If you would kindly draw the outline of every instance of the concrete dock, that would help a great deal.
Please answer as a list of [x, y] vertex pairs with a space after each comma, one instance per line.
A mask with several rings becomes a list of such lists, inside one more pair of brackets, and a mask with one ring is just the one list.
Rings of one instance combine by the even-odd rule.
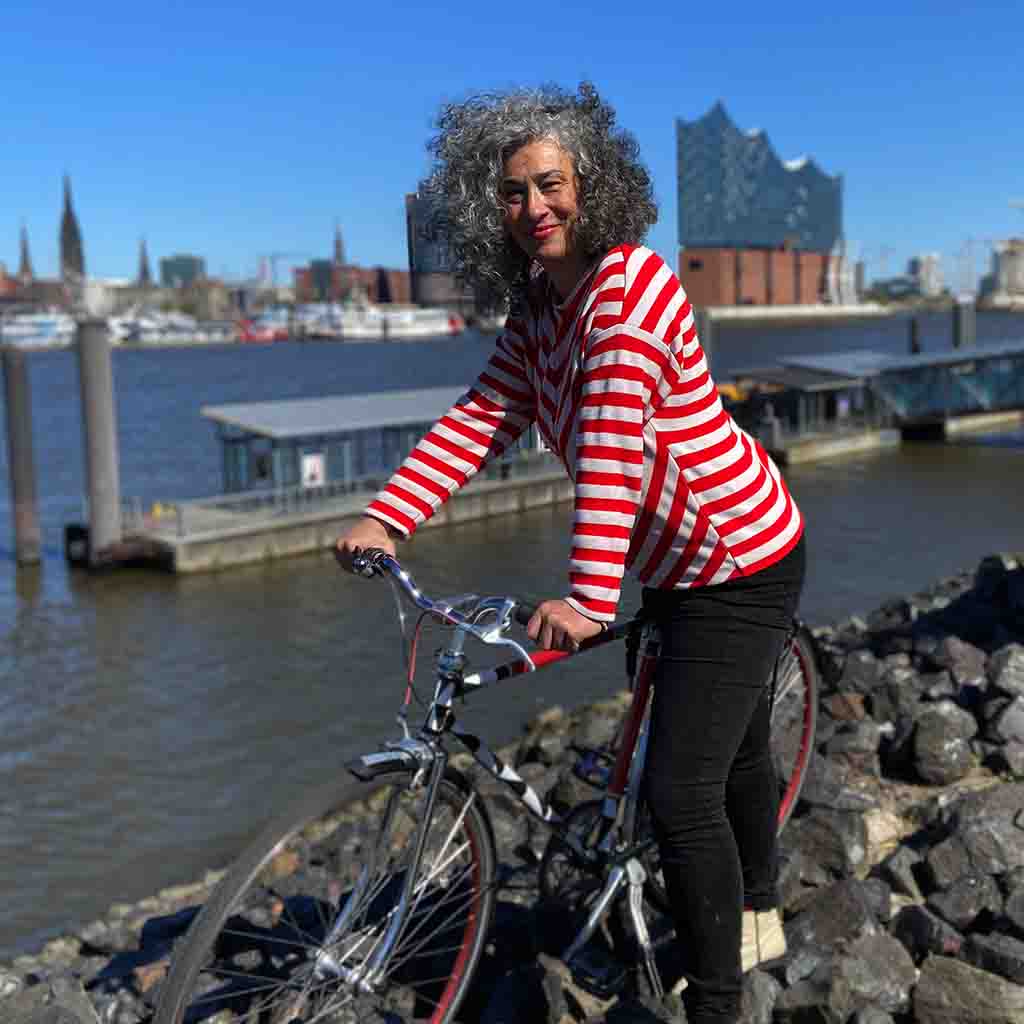
[[[333, 495], [313, 489], [297, 490], [289, 493], [274, 492], [265, 503], [246, 506], [215, 500], [164, 505], [125, 520], [126, 542], [132, 542], [136, 551], [146, 553], [138, 559], [178, 573], [204, 572], [329, 549], [337, 538], [362, 512], [373, 495], [369, 493]], [[548, 466], [536, 467], [527, 475], [495, 479], [477, 478], [456, 493], [422, 528], [471, 520], [569, 501], [574, 490], [563, 469], [552, 461]]]

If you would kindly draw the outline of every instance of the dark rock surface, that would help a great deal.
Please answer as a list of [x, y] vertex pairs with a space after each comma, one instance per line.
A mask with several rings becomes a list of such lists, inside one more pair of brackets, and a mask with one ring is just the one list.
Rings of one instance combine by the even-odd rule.
[[[868, 615], [816, 630], [823, 683], [813, 774], [782, 841], [781, 888], [788, 952], [784, 959], [746, 975], [741, 1024], [1024, 1024], [1024, 556], [1001, 555], [908, 598], [890, 598]], [[196, 884], [169, 889], [137, 905], [116, 905], [104, 918], [0, 969], [0, 1021], [4, 1024], [137, 1024], [151, 1019], [172, 948], [220, 876], [215, 871]], [[546, 841], [546, 832], [503, 795], [492, 806], [503, 877], [517, 883], [501, 890], [488, 952], [462, 1013], [464, 1024], [622, 1024], [686, 1019], [679, 996], [654, 1001], [637, 971], [622, 994], [602, 1000], [581, 990], [557, 956], [566, 923], [538, 904], [535, 867]], [[562, 809], [595, 797], [595, 791], [573, 775], [574, 745], [599, 746], [610, 738], [626, 704], [623, 697], [571, 712], [552, 708], [530, 724], [520, 741], [501, 754]], [[651, 922], [669, 936], [658, 950], [666, 987], [672, 984], [672, 941], [664, 921]]]

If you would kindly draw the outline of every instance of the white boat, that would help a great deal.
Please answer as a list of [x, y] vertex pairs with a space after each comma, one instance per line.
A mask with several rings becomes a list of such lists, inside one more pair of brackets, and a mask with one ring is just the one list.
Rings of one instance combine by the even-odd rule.
[[466, 327], [462, 317], [449, 309], [398, 305], [378, 305], [366, 303], [358, 305], [323, 304], [297, 307], [295, 318], [296, 327], [305, 336], [312, 339], [333, 340], [389, 340], [420, 339], [460, 334]]
[[67, 346], [73, 341], [76, 324], [74, 319], [65, 313], [42, 313], [20, 314], [9, 317], [0, 317], [0, 343], [13, 344], [23, 348], [46, 348]]
[[108, 317], [111, 344], [182, 344], [233, 341], [236, 336], [233, 325], [222, 322], [206, 324], [187, 314], [135, 308], [124, 314]]

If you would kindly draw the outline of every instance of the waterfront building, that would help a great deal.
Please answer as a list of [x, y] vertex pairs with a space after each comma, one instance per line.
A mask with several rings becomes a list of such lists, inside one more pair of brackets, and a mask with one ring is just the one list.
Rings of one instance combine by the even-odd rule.
[[19, 283], [16, 278], [9, 275], [5, 264], [0, 261], [0, 303], [6, 304], [10, 303], [12, 304], [17, 301], [19, 290]]
[[[223, 491], [228, 494], [296, 487], [332, 487], [337, 494], [358, 490], [376, 491], [386, 481], [449, 407], [465, 393], [464, 386], [395, 391], [373, 394], [280, 400], [203, 407], [200, 414], [215, 423], [222, 448]], [[509, 464], [524, 454], [544, 451], [537, 429], [532, 425], [513, 443], [492, 470], [502, 477], [501, 462]]]
[[185, 288], [193, 284], [197, 280], [206, 277], [205, 261], [201, 257], [185, 253], [179, 253], [160, 259], [160, 272], [161, 286], [167, 288]]
[[941, 264], [941, 254], [932, 252], [921, 254], [911, 259], [908, 263], [908, 270], [907, 275], [917, 283], [919, 294], [926, 298], [935, 298], [941, 295], [943, 290], [943, 282]]
[[301, 303], [325, 302], [382, 303], [408, 304], [411, 300], [410, 275], [404, 270], [381, 267], [366, 268], [351, 264], [338, 265], [331, 260], [315, 260], [303, 267], [296, 267], [293, 271], [295, 300]]
[[416, 192], [407, 194], [405, 198], [408, 254], [412, 301], [422, 306], [442, 306], [461, 309], [464, 313], [468, 306], [474, 305], [472, 295], [460, 284], [452, 270], [449, 249], [441, 222], [438, 204], [422, 183]]
[[73, 208], [70, 179], [66, 174], [64, 180], [64, 202], [59, 235], [61, 278], [65, 284], [81, 281], [85, 274], [84, 248], [79, 224]]
[[992, 254], [992, 271], [983, 281], [981, 300], [984, 305], [995, 307], [1024, 307], [1024, 238], [1013, 238], [995, 243]]
[[812, 304], [839, 294], [850, 294], [852, 287], [829, 290], [829, 276], [838, 281], [841, 256], [835, 253], [842, 240], [842, 176], [828, 176], [808, 157], [782, 162], [763, 131], [741, 132], [719, 101], [702, 118], [689, 122], [677, 118], [679, 273], [695, 306]]
[[340, 226], [336, 221], [335, 229], [334, 246], [333, 261], [336, 266], [345, 266], [344, 246]]
[[140, 240], [139, 259], [139, 267], [136, 282], [137, 286], [141, 289], [146, 289], [152, 286], [152, 279], [146, 243], [144, 238]]

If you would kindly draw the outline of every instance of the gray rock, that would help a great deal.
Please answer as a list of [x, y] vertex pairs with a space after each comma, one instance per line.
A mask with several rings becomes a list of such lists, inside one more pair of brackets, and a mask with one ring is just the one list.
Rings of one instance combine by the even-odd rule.
[[913, 741], [914, 761], [915, 770], [924, 781], [936, 784], [946, 785], [967, 776], [975, 765], [968, 741], [977, 731], [977, 723], [974, 716], [949, 701], [940, 701], [917, 717]]
[[998, 773], [1008, 775], [1016, 779], [1024, 778], [1024, 743], [1016, 741], [1011, 741], [1003, 745], [999, 746], [988, 755], [987, 762], [992, 770]]
[[5, 1024], [101, 1024], [93, 1006], [78, 980], [65, 974], [55, 976], [49, 983], [35, 985], [21, 989], [0, 1002], [0, 1015]]
[[960, 931], [966, 931], [981, 921], [990, 920], [1002, 911], [1002, 896], [994, 880], [986, 875], [967, 875], [959, 879], [944, 891], [931, 894], [927, 900], [927, 906]]
[[863, 694], [871, 693], [880, 683], [882, 678], [882, 668], [878, 660], [870, 650], [852, 650], [847, 656], [837, 688], [841, 690], [847, 690]]
[[891, 886], [892, 890], [905, 896], [916, 902], [923, 902], [924, 898], [916, 877], [916, 869], [922, 862], [922, 856], [907, 845], [901, 845], [875, 868], [876, 873]]
[[958, 693], [958, 686], [954, 681], [951, 674], [948, 670], [944, 669], [935, 673], [923, 674], [920, 678], [923, 689], [922, 695], [932, 701], [938, 701], [944, 699], [954, 699]]
[[1024, 988], [952, 958], [933, 956], [925, 960], [913, 996], [913, 1013], [916, 1024], [1024, 1024]]
[[816, 976], [798, 982], [780, 992], [775, 1002], [773, 1018], [774, 1024], [836, 1024], [827, 1007], [827, 1000], [829, 989], [828, 978], [819, 980]]
[[972, 869], [972, 864], [965, 846], [959, 837], [955, 834], [931, 847], [925, 857], [925, 873], [930, 889], [945, 890], [961, 877], [970, 873]]
[[993, 687], [1002, 693], [1012, 697], [1024, 696], [1024, 645], [1017, 643], [1011, 643], [995, 651], [990, 657], [987, 668], [988, 679]]
[[872, 901], [871, 890], [858, 880], [846, 879], [820, 891], [807, 907], [784, 924], [787, 944], [794, 953], [807, 946], [816, 951], [833, 950], [840, 941], [852, 942], [866, 935], [872, 935], [880, 931]]
[[799, 852], [807, 867], [817, 866], [833, 877], [845, 877], [851, 875], [865, 862], [867, 853], [867, 831], [862, 815], [856, 813], [815, 808], [805, 816], [790, 822], [781, 837], [780, 844], [785, 849]]
[[985, 652], [954, 635], [949, 635], [942, 642], [937, 660], [949, 670], [954, 682], [959, 686], [967, 685], [982, 686], [987, 682], [986, 671], [986, 657]]
[[936, 914], [920, 904], [902, 908], [895, 916], [890, 927], [890, 934], [902, 944], [916, 962], [931, 954], [958, 956], [964, 941], [964, 936]]
[[863, 936], [835, 958], [828, 1004], [836, 1020], [845, 1021], [856, 1011], [871, 1007], [895, 1013], [905, 1012], [909, 1008], [911, 991], [917, 979], [917, 970], [908, 952], [898, 940], [886, 933]]
[[1017, 882], [1008, 888], [1008, 893], [1004, 903], [1003, 914], [1016, 930], [1024, 936], [1024, 882]]
[[859, 774], [877, 777], [880, 773], [878, 753], [881, 737], [880, 726], [871, 719], [861, 721], [844, 723], [838, 728], [836, 734], [824, 745], [824, 750], [829, 759]]
[[889, 629], [896, 629], [911, 624], [916, 617], [917, 611], [906, 598], [894, 597], [889, 599], [868, 615], [867, 622], [869, 630], [874, 631]]
[[975, 935], [969, 936], [962, 952], [962, 958], [975, 966], [1020, 985], [1024, 983], [1024, 942], [1004, 934], [994, 933], [987, 935]]
[[1019, 696], [1012, 699], [1010, 703], [1003, 707], [992, 720], [988, 729], [990, 735], [1001, 742], [1024, 743], [1024, 697]]
[[24, 978], [19, 974], [15, 972], [0, 968], [0, 1000], [8, 998], [20, 991], [24, 988]]
[[865, 811], [877, 805], [877, 800], [871, 796], [846, 785], [847, 773], [833, 760], [814, 752], [800, 797], [800, 802], [809, 806], [845, 811]]
[[758, 969], [748, 971], [743, 980], [743, 990], [740, 1014], [737, 1024], [772, 1024], [774, 1008], [783, 986], [769, 974]]
[[985, 819], [997, 819], [1020, 820], [1024, 811], [1024, 782], [992, 785], [972, 792], [957, 794], [946, 805], [947, 811], [943, 818], [950, 829], [958, 829]]
[[857, 1011], [850, 1020], [850, 1024], [894, 1024], [894, 1018], [888, 1012], [871, 1007]]
[[992, 875], [1000, 875], [1016, 868], [1024, 867], [1024, 828], [1018, 815], [1011, 817], [1004, 815], [985, 815], [964, 823], [957, 833], [976, 872]]

